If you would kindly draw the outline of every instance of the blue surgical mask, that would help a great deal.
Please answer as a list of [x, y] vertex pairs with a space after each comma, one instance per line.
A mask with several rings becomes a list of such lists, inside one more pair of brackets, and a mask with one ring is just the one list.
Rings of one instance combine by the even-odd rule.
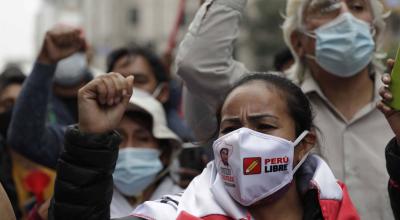
[[350, 77], [355, 75], [363, 69], [372, 61], [375, 45], [373, 37], [371, 33], [371, 26], [367, 23], [354, 17], [351, 13], [343, 13], [330, 22], [318, 28], [314, 32], [315, 34], [306, 33], [307, 35], [316, 39], [315, 57], [311, 55], [306, 56], [315, 60], [322, 68], [330, 73], [339, 77]]
[[129, 147], [119, 150], [118, 160], [117, 161], [115, 170], [113, 174], [113, 178], [115, 187], [124, 195], [129, 196], [137, 196], [152, 183], [154, 182], [158, 173], [162, 170], [163, 166], [159, 158], [160, 152], [154, 149], [142, 148]]

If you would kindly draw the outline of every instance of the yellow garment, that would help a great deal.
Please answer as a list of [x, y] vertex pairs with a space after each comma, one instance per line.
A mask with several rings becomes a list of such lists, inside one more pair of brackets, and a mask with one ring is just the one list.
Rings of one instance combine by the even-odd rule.
[[50, 177], [50, 181], [44, 191], [44, 200], [50, 199], [53, 194], [54, 184], [56, 175], [55, 171], [35, 163], [29, 160], [17, 153], [11, 151], [12, 165], [12, 174], [16, 189], [18, 197], [19, 204], [21, 208], [24, 212], [26, 205], [30, 203], [34, 196], [31, 192], [30, 193], [24, 185], [24, 180], [27, 175], [33, 170], [40, 170], [46, 174]]

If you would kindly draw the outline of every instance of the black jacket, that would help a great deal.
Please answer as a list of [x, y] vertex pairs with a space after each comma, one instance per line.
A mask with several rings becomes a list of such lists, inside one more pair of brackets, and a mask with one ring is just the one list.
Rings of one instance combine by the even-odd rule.
[[65, 135], [65, 149], [62, 153], [58, 161], [56, 169], [57, 171], [57, 176], [55, 184], [54, 194], [49, 212], [49, 219], [60, 220], [77, 220], [79, 219], [92, 220], [110, 219], [110, 207], [113, 191], [113, 181], [112, 176], [118, 155], [118, 149], [121, 139], [119, 135], [115, 132], [101, 135], [86, 135], [79, 132], [77, 128], [73, 127], [69, 127]]
[[[110, 220], [110, 206], [113, 190], [113, 186], [112, 173], [114, 169], [118, 155], [118, 148], [121, 138], [116, 132], [100, 135], [84, 135], [75, 127], [69, 127], [66, 133], [65, 140], [65, 150], [58, 161], [54, 197], [49, 212], [49, 219], [62, 220], [77, 220], [81, 219], [92, 220]], [[315, 190], [310, 190], [304, 196], [304, 219], [309, 220], [323, 219], [321, 208], [318, 201], [318, 192]], [[395, 147], [391, 141], [386, 152], [388, 159], [388, 169], [392, 180], [400, 180], [399, 169], [396, 170], [400, 162], [400, 157], [391, 147]], [[389, 191], [391, 195], [392, 205], [397, 219], [399, 219], [399, 211], [400, 191], [392, 187], [394, 186], [389, 186]], [[130, 216], [119, 220], [134, 220], [139, 218]]]
[[385, 151], [387, 168], [390, 178], [388, 186], [389, 196], [390, 196], [391, 204], [394, 214], [396, 220], [400, 220], [400, 146], [397, 145], [396, 140], [394, 137], [388, 144]]

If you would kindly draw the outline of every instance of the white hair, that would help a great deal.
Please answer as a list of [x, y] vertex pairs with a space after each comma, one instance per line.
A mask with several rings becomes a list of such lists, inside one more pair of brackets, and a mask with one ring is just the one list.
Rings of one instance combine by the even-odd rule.
[[[304, 26], [304, 22], [303, 17], [305, 8], [310, 0], [287, 0], [285, 20], [282, 26], [284, 38], [285, 42], [291, 51], [294, 57], [295, 61], [291, 68], [288, 71], [289, 77], [298, 83], [302, 82], [304, 74], [306, 67], [300, 58], [296, 53], [292, 44], [291, 43], [291, 36], [294, 31], [301, 30]], [[386, 24], [385, 19], [389, 16], [390, 12], [385, 12], [382, 2], [379, 0], [369, 0], [372, 9], [373, 19], [373, 24], [377, 35], [375, 38], [375, 42], [376, 44], [374, 57], [372, 63], [374, 67], [376, 72], [383, 72], [385, 67], [382, 63], [382, 59], [386, 57], [385, 53], [380, 52], [382, 45], [382, 39]]]

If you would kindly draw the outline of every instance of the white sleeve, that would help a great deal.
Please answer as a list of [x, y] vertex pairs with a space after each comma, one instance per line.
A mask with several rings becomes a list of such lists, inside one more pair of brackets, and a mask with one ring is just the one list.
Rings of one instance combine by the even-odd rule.
[[210, 132], [207, 121], [211, 123], [215, 123], [214, 114], [223, 100], [226, 93], [235, 82], [248, 72], [243, 64], [233, 59], [234, 41], [238, 38], [239, 32], [239, 26], [247, 0], [208, 0], [201, 6], [189, 28], [188, 32], [180, 45], [176, 61], [178, 75], [183, 79], [188, 90], [184, 100], [185, 109], [188, 121], [195, 133], [197, 137], [204, 137], [209, 135], [201, 135], [202, 132]]
[[154, 201], [147, 201], [137, 207], [130, 215], [148, 220], [156, 220], [160, 219], [171, 220], [175, 220], [177, 217], [177, 209], [181, 197], [181, 193], [176, 195], [171, 195], [165, 196], [158, 200]]

